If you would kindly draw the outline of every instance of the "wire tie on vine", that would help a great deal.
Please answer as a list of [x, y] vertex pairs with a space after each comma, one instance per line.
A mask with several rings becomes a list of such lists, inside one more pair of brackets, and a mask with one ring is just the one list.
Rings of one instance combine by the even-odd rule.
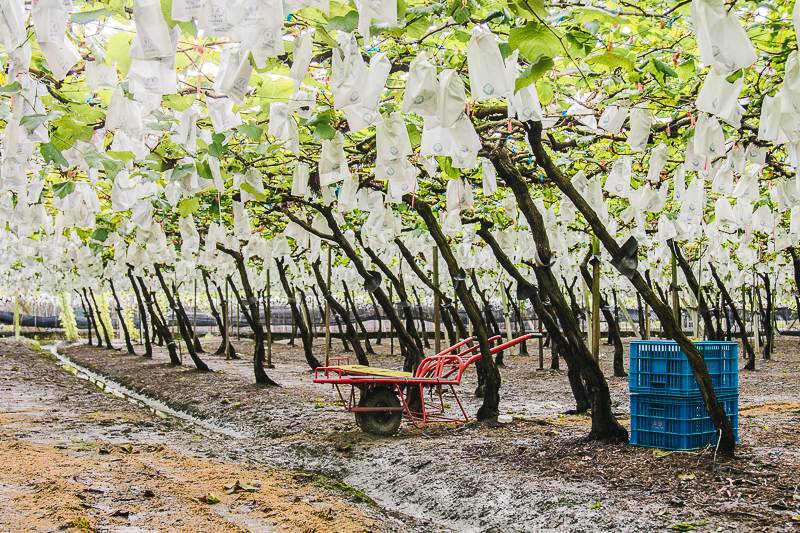
[[512, 132], [512, 120], [510, 116], [508, 119], [508, 133], [511, 134]]

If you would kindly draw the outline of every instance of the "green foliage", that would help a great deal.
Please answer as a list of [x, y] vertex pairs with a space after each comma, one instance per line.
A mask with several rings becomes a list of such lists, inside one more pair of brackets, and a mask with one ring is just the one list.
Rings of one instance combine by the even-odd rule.
[[105, 242], [107, 240], [110, 230], [106, 228], [98, 228], [93, 231], [91, 235], [91, 239], [101, 242]]
[[522, 27], [512, 28], [509, 33], [509, 45], [512, 50], [518, 48], [522, 56], [530, 62], [534, 63], [544, 56], [548, 57], [552, 57], [563, 53], [563, 49], [559, 38], [553, 29], [541, 23], [532, 21]]
[[328, 31], [333, 31], [338, 30], [347, 33], [353, 32], [356, 28], [358, 24], [358, 12], [354, 10], [348, 12], [343, 16], [332, 17], [325, 28]]
[[73, 192], [74, 192], [75, 188], [75, 183], [71, 181], [64, 181], [60, 182], [52, 183], [53, 195], [62, 199]]
[[193, 198], [183, 199], [179, 202], [178, 206], [178, 210], [181, 217], [185, 217], [190, 215], [200, 208], [199, 198], [194, 197]]
[[42, 143], [40, 147], [40, 151], [45, 163], [51, 163], [55, 166], [61, 168], [67, 168], [69, 165], [59, 149], [51, 142], [47, 143]]
[[621, 68], [629, 71], [634, 69], [634, 62], [626, 56], [617, 52], [605, 51], [606, 52], [591, 56], [586, 59], [586, 62], [591, 65], [597, 65], [605, 68], [606, 71], [610, 72], [617, 68]]
[[262, 138], [264, 132], [263, 128], [253, 123], [245, 123], [240, 125], [236, 128], [239, 132], [244, 134], [252, 140], [256, 142], [260, 142]]
[[95, 10], [78, 12], [73, 12], [70, 16], [70, 21], [74, 23], [80, 24], [84, 24], [99, 18], [105, 17], [111, 14], [111, 12], [105, 9], [99, 9]]
[[22, 88], [21, 84], [17, 81], [15, 81], [8, 85], [0, 86], [0, 94], [15, 94], [19, 92]]
[[129, 51], [133, 34], [126, 32], [120, 32], [111, 36], [108, 41], [106, 59], [107, 64], [116, 64], [123, 76], [126, 76], [131, 64], [131, 58], [129, 58]]
[[530, 64], [528, 68], [520, 74], [515, 83], [515, 92], [537, 81], [547, 72], [553, 68], [555, 64], [552, 58], [542, 56], [536, 61]]

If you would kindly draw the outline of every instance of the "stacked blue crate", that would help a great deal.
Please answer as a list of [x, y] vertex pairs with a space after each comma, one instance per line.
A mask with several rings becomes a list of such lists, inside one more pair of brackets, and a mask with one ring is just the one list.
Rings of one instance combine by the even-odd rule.
[[[685, 450], [701, 448], [716, 439], [715, 427], [709, 416], [687, 358], [675, 341], [633, 341], [630, 346], [630, 368], [629, 375], [631, 406], [631, 444], [675, 450]], [[704, 341], [695, 343], [706, 362], [718, 399], [730, 418], [738, 439], [738, 344], [731, 342]]]

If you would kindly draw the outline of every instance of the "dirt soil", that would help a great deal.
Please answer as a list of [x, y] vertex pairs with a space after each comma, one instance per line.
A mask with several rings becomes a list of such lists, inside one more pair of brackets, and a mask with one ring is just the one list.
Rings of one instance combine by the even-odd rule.
[[[409, 531], [581, 532], [586, 531], [784, 531], [800, 531], [800, 450], [797, 430], [800, 419], [798, 372], [800, 353], [796, 340], [779, 338], [772, 361], [758, 361], [756, 372], [740, 372], [740, 442], [736, 459], [715, 458], [714, 451], [665, 453], [653, 449], [584, 441], [590, 427], [589, 417], [564, 415], [574, 404], [564, 372], [538, 370], [538, 344], [529, 342], [530, 357], [506, 354], [501, 393], [501, 411], [515, 415], [513, 424], [432, 423], [422, 431], [404, 423], [398, 436], [383, 438], [362, 433], [338, 404], [339, 396], [328, 386], [314, 385], [300, 347], [273, 346], [274, 368], [267, 372], [282, 388], [254, 385], [250, 342], [234, 341], [243, 359], [232, 361], [208, 353], [200, 355], [214, 372], [196, 373], [187, 356], [182, 367], [171, 366], [163, 349], [151, 361], [85, 345], [58, 349], [72, 360], [127, 387], [240, 437], [235, 451], [218, 445], [204, 448], [227, 462], [263, 464], [337, 478], [359, 490], [402, 521], [401, 529]], [[610, 347], [603, 346], [601, 364], [608, 380], [617, 417], [629, 428], [628, 378], [613, 378]], [[473, 417], [481, 402], [471, 394], [478, 381], [471, 368], [458, 389], [467, 412]], [[373, 366], [397, 369], [403, 364], [398, 354], [391, 356], [387, 340], [369, 357]], [[218, 338], [203, 341], [209, 352], [218, 347]], [[318, 358], [325, 359], [321, 339], [314, 346]], [[549, 367], [550, 352], [544, 349], [545, 367]], [[344, 355], [336, 342], [332, 356]]]
[[35, 344], [0, 340], [0, 530], [17, 532], [94, 531], [125, 533], [160, 531], [217, 533], [291, 531], [313, 532], [334, 531], [354, 532], [396, 530], [400, 524], [364, 502], [364, 497], [340, 491], [341, 483], [309, 474], [286, 471], [259, 464], [211, 460], [214, 448], [237, 448], [243, 444], [216, 435], [203, 437], [205, 446], [199, 446], [198, 436], [131, 403], [104, 393], [55, 366], [51, 354], [37, 353]]

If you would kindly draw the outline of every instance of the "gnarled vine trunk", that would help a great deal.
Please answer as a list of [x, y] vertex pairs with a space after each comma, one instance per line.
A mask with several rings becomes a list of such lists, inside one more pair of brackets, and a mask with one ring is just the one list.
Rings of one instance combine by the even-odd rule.
[[[638, 271], [631, 276], [631, 282], [642, 297], [658, 316], [664, 330], [676, 341], [687, 358], [697, 382], [711, 419], [721, 434], [719, 442], [719, 451], [726, 455], [734, 455], [736, 440], [731, 421], [716, 396], [710, 374], [703, 358], [699, 351], [683, 332], [672, 313], [671, 309], [658, 298]], [[571, 201], [584, 217], [597, 237], [613, 258], [621, 259], [621, 250], [614, 237], [609, 234], [604, 224], [582, 196], [576, 190], [570, 181], [562, 175], [546, 151], [541, 139], [542, 127], [541, 122], [527, 122], [528, 137], [538, 164], [542, 167], [546, 174]]]
[[188, 319], [182, 312], [182, 308], [177, 305], [175, 295], [169, 289], [166, 284], [159, 266], [155, 263], [154, 267], [157, 278], [169, 302], [170, 306], [174, 311], [178, 322], [179, 330], [186, 346], [188, 352], [198, 371], [205, 372], [210, 372], [209, 368], [199, 357], [194, 349], [193, 338], [187, 325]]
[[136, 355], [135, 351], [133, 347], [128, 329], [123, 317], [121, 304], [117, 294], [112, 280], [109, 279], [108, 282], [116, 305], [115, 307], [120, 325], [122, 327], [127, 350], [130, 355]]
[[286, 273], [286, 268], [283, 259], [276, 259], [280, 281], [284, 291], [287, 297], [294, 321], [299, 331], [304, 349], [304, 354], [307, 362], [312, 371], [319, 367], [323, 366], [316, 358], [313, 353], [310, 333], [303, 320], [297, 302], [294, 291], [288, 280]]

